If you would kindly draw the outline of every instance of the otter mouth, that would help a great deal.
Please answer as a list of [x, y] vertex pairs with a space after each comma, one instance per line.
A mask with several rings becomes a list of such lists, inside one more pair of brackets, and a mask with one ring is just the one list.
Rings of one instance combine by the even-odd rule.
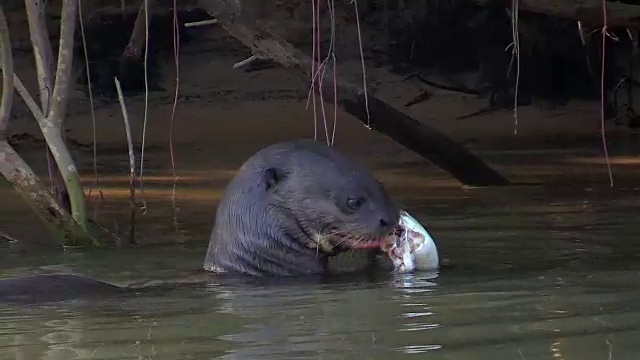
[[369, 236], [355, 235], [349, 234], [335, 230], [334, 230], [325, 235], [319, 235], [316, 242], [318, 247], [328, 253], [332, 253], [336, 251], [353, 250], [379, 249], [385, 245], [388, 236], [377, 238]]

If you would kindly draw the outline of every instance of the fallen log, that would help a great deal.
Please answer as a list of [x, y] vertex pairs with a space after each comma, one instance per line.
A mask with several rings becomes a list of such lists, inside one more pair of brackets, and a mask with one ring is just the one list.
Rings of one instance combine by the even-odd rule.
[[[580, 21], [584, 21], [593, 25], [601, 26], [603, 23], [603, 0], [499, 0], [507, 6], [511, 6], [513, 2], [517, 1], [520, 10]], [[609, 25], [634, 28], [640, 26], [640, 6], [638, 5], [614, 1], [606, 1], [607, 23]], [[492, 2], [495, 3], [496, 0], [468, 0], [481, 4]]]
[[[368, 115], [365, 103], [365, 93], [362, 87], [337, 78], [337, 88], [338, 98], [334, 100], [343, 110], [352, 115], [371, 128], [391, 138], [402, 145], [424, 157], [452, 175], [463, 184], [476, 186], [503, 185], [511, 184], [508, 180], [471, 153], [460, 144], [435, 129], [421, 123], [367, 92], [369, 108]], [[257, 58], [275, 61], [284, 67], [298, 72], [305, 82], [309, 82], [312, 59], [279, 36], [260, 22], [250, 22], [241, 15], [240, 2], [232, 0], [200, 0], [199, 5], [216, 18], [221, 26], [230, 34], [249, 47]], [[333, 101], [333, 79], [328, 76], [322, 82], [323, 97], [328, 101]]]

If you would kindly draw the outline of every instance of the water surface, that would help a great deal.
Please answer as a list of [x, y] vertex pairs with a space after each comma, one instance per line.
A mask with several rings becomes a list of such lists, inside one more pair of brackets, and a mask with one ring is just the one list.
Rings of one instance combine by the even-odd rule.
[[[134, 291], [124, 296], [86, 301], [78, 300], [42, 305], [0, 305], [0, 359], [15, 359], [399, 359], [637, 359], [640, 348], [640, 252], [637, 227], [638, 189], [622, 184], [611, 190], [605, 180], [595, 186], [570, 182], [499, 189], [463, 189], [452, 187], [421, 192], [408, 176], [402, 174], [405, 184], [388, 181], [396, 199], [430, 229], [449, 265], [436, 280], [423, 274], [395, 275], [382, 271], [368, 277], [346, 278], [331, 283], [303, 282], [249, 285], [221, 283], [212, 278], [207, 286], [186, 286], [167, 291]], [[0, 255], [0, 269], [4, 275], [65, 271], [74, 271], [122, 285], [143, 281], [181, 279], [201, 265], [211, 224], [211, 204], [205, 201], [196, 216], [183, 201], [180, 217], [190, 219], [182, 224], [185, 238], [201, 240], [128, 250], [64, 254], [53, 251], [16, 251], [6, 243]], [[150, 206], [149, 220], [164, 230], [147, 232], [146, 237], [171, 238], [169, 209]], [[340, 260], [350, 264], [362, 261], [357, 255], [347, 254]], [[152, 199], [155, 189], [150, 179], [147, 195]], [[391, 173], [382, 173], [382, 179], [393, 177]]]

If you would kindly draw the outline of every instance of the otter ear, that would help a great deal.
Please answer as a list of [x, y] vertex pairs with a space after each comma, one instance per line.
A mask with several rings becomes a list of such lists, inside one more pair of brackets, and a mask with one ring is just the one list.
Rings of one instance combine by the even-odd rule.
[[287, 175], [285, 171], [279, 168], [273, 167], [265, 169], [263, 176], [266, 190], [270, 190], [286, 179]]

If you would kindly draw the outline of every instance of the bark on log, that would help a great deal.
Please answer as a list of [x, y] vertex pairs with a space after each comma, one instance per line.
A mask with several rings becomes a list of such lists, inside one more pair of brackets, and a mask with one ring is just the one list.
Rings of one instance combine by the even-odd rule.
[[15, 189], [41, 219], [58, 242], [65, 247], [99, 246], [98, 240], [83, 230], [78, 223], [58, 204], [56, 200], [25, 161], [20, 156], [3, 138], [0, 142], [0, 173], [12, 184]]
[[[602, 0], [500, 0], [507, 6], [511, 6], [513, 1], [519, 1], [518, 5], [520, 10], [532, 12], [574, 20], [579, 20], [599, 26], [603, 25], [603, 7]], [[640, 6], [626, 3], [610, 1], [606, 1], [607, 17], [607, 21], [608, 25], [634, 28], [640, 26]], [[496, 0], [469, 0], [482, 4], [495, 1]]]
[[[367, 116], [363, 88], [339, 79], [337, 80], [338, 95], [337, 104], [348, 113], [356, 117], [371, 128], [388, 136], [409, 149], [428, 159], [466, 185], [482, 186], [497, 185], [508, 185], [510, 182], [458, 143], [438, 131], [423, 124], [372, 95], [368, 93], [369, 117]], [[230, 0], [200, 0], [200, 6], [217, 18], [219, 22], [229, 33], [251, 49], [256, 56], [263, 59], [270, 59], [285, 67], [297, 71], [303, 78], [305, 83], [309, 81], [312, 59], [259, 22], [251, 23], [240, 15], [240, 5], [238, 1]], [[327, 75], [322, 83], [323, 97], [329, 101], [333, 99], [333, 79]]]
[[49, 113], [50, 100], [52, 96], [54, 79], [53, 80], [54, 70], [53, 66], [54, 62], [53, 55], [46, 23], [45, 5], [41, 1], [33, 0], [26, 0], [25, 5], [27, 12], [29, 29], [34, 55], [39, 88], [40, 100], [44, 115]]

